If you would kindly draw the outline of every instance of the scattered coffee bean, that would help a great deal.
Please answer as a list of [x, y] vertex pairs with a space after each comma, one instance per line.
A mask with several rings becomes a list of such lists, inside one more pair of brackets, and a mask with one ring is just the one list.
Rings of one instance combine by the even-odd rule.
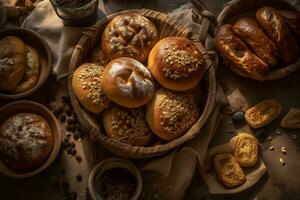
[[82, 181], [82, 175], [77, 175], [76, 177], [77, 181], [80, 181], [78, 182]]
[[72, 155], [73, 148], [72, 147], [68, 147], [67, 150], [67, 154]]
[[69, 132], [67, 132], [66, 135], [67, 138], [71, 138], [72, 134]]
[[232, 118], [233, 122], [237, 124], [239, 124], [243, 122], [245, 120], [244, 115], [245, 115], [244, 112], [240, 111], [236, 111], [238, 112], [233, 113]]
[[71, 151], [71, 155], [74, 155], [72, 156], [76, 155], [77, 152], [75, 148], [72, 148]]
[[70, 142], [70, 147], [74, 148], [75, 147], [75, 143], [74, 142]]
[[77, 155], [75, 158], [77, 162], [81, 162], [82, 160], [81, 156]]
[[73, 138], [76, 140], [78, 140], [80, 137], [79, 133], [75, 132], [73, 135]]

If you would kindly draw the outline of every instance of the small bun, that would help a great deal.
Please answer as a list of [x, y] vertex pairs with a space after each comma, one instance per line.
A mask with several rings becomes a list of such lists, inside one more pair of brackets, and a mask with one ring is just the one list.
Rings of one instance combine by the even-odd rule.
[[14, 93], [21, 93], [27, 91], [31, 89], [35, 86], [38, 81], [39, 77], [40, 69], [39, 57], [37, 51], [31, 47], [27, 45], [26, 46], [26, 53], [27, 61], [25, 71], [25, 73], [20, 83], [11, 91], [9, 92]]
[[103, 115], [103, 124], [106, 132], [108, 136], [120, 142], [128, 144], [135, 146], [148, 146], [154, 136], [147, 124], [145, 117], [145, 113], [143, 108], [130, 109], [122, 107], [115, 105], [115, 106], [105, 111]]
[[130, 57], [135, 59], [143, 63], [147, 60], [150, 51], [155, 44], [159, 40], [157, 30], [153, 23], [149, 20], [141, 15], [134, 13], [129, 14], [123, 14], [116, 17], [112, 19], [105, 29], [103, 33], [102, 40], [102, 48], [106, 56], [111, 60], [121, 57]]
[[0, 41], [0, 90], [6, 91], [10, 91], [16, 87], [23, 77], [25, 71], [26, 61], [26, 54], [25, 45], [22, 40], [14, 36], [6, 36], [8, 37], [1, 38]]
[[79, 101], [85, 109], [93, 113], [99, 113], [109, 106], [110, 101], [109, 100], [105, 95], [102, 90], [101, 88], [101, 84], [103, 73], [103, 66], [96, 64], [89, 63], [85, 63], [76, 69], [73, 75], [72, 82], [72, 86], [75, 94]]
[[46, 120], [38, 115], [31, 113], [19, 113], [12, 116], [5, 121], [2, 125], [0, 131], [0, 151], [1, 159], [10, 167], [14, 169], [21, 170], [30, 169], [38, 166], [45, 162], [48, 157], [52, 151], [54, 141], [53, 140], [53, 135], [50, 126]]
[[199, 116], [199, 108], [195, 97], [189, 92], [174, 92], [166, 89], [160, 88], [156, 93], [152, 101], [147, 108], [147, 121], [152, 131], [160, 138], [166, 140], [172, 140], [177, 138], [185, 134], [188, 130], [195, 122]]
[[149, 71], [144, 65], [137, 61], [131, 58], [122, 57], [114, 60], [109, 63], [105, 68], [103, 74], [102, 88], [104, 92], [110, 100], [122, 106], [129, 108], [136, 108], [141, 106], [147, 103], [153, 98], [155, 90], [153, 80]]
[[148, 63], [148, 67], [152, 74], [161, 85], [171, 90], [178, 91], [185, 91], [192, 88], [196, 86], [202, 78], [206, 68], [206, 64], [203, 53], [200, 50], [193, 42], [184, 37], [168, 37], [159, 41], [154, 47], [151, 51], [149, 56]]

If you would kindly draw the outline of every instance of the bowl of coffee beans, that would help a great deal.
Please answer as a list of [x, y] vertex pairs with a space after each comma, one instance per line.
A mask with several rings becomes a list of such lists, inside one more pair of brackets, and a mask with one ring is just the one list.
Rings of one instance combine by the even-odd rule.
[[58, 17], [60, 17], [63, 21], [64, 25], [69, 26], [87, 26], [92, 24], [96, 21], [97, 17], [98, 0], [50, 0], [53, 7]]
[[90, 194], [93, 200], [108, 200], [112, 199], [125, 200], [137, 200], [141, 193], [142, 189], [142, 182], [141, 175], [139, 171], [133, 164], [128, 161], [122, 159], [116, 158], [110, 158], [103, 161], [96, 165], [92, 171], [89, 176], [88, 186]]

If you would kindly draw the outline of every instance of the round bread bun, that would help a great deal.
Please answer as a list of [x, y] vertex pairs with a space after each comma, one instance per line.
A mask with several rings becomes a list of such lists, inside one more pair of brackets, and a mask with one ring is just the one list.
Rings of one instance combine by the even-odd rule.
[[124, 14], [114, 17], [104, 30], [102, 38], [102, 48], [106, 56], [111, 60], [121, 57], [130, 57], [135, 59], [143, 63], [147, 60], [150, 51], [155, 44], [159, 39], [156, 27], [154, 25], [151, 21], [141, 15], [134, 13], [129, 14]]
[[168, 37], [159, 41], [153, 48], [150, 53], [148, 61], [148, 67], [152, 74], [159, 83], [166, 88], [176, 91], [185, 91], [189, 89], [194, 88], [199, 82], [202, 78], [205, 71], [207, 65], [205, 61], [203, 53], [200, 50], [193, 42], [188, 39], [184, 37]]
[[35, 86], [38, 81], [39, 77], [40, 69], [39, 57], [37, 51], [31, 47], [27, 45], [26, 46], [26, 52], [27, 62], [25, 70], [25, 73], [22, 79], [19, 83], [10, 93], [21, 93], [27, 91], [31, 89]]
[[23, 77], [25, 71], [26, 61], [26, 52], [25, 45], [22, 40], [14, 36], [8, 36], [0, 39], [0, 90], [6, 91], [10, 91], [16, 87]]
[[154, 97], [150, 104], [147, 106], [147, 110], [146, 117], [148, 124], [153, 132], [160, 138], [164, 140], [172, 140], [180, 137], [185, 134], [188, 130], [196, 121], [199, 117], [199, 107], [195, 97], [191, 92], [175, 92], [168, 90], [164, 88], [159, 88], [156, 93]]
[[103, 73], [102, 88], [104, 92], [110, 100], [122, 106], [129, 108], [136, 108], [141, 106], [145, 104], [150, 101], [153, 97], [155, 92], [155, 88], [152, 77], [150, 72], [144, 65], [137, 61], [131, 58], [123, 57], [114, 60], [109, 63], [105, 68]]
[[30, 169], [38, 166], [45, 162], [48, 157], [51, 153], [54, 144], [52, 131], [47, 121], [43, 118], [38, 115], [31, 113], [20, 113], [14, 115], [10, 117], [2, 124], [0, 134], [0, 152], [1, 158], [9, 167], [13, 169], [20, 170]]
[[103, 74], [104, 67], [97, 64], [89, 63], [85, 63], [77, 68], [73, 74], [72, 83], [72, 87], [76, 97], [85, 109], [93, 113], [99, 113], [109, 106], [110, 101], [105, 95], [102, 90], [101, 85]]
[[150, 144], [153, 137], [154, 136], [151, 130], [147, 124], [145, 117], [145, 112], [143, 108], [138, 108], [132, 109], [126, 108], [116, 105], [115, 105], [104, 112], [103, 117], [103, 124], [106, 132], [108, 136], [120, 142], [132, 145], [133, 146], [147, 146]]

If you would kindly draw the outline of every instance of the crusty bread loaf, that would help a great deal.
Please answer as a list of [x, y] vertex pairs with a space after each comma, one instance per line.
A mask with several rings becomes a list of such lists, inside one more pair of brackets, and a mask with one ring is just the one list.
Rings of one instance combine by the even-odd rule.
[[176, 91], [185, 91], [193, 88], [199, 83], [202, 78], [207, 67], [204, 52], [200, 50], [200, 48], [190, 40], [184, 37], [166, 37], [161, 40], [154, 46], [149, 55], [148, 63], [148, 67], [152, 74], [159, 83], [164, 87], [171, 90]]
[[109, 99], [119, 105], [129, 108], [136, 108], [141, 106], [149, 102], [153, 97], [155, 92], [155, 88], [154, 84], [153, 79], [149, 70], [141, 63], [131, 58], [126, 57], [123, 57], [112, 60], [110, 63], [108, 63], [104, 70], [103, 75], [101, 86], [104, 92]]
[[22, 79], [25, 72], [26, 60], [26, 52], [25, 45], [22, 40], [14, 36], [8, 36], [0, 39], [0, 90], [7, 91], [9, 91], [15, 88], [21, 80]]
[[26, 55], [27, 59], [25, 71], [24, 75], [22, 79], [19, 83], [10, 93], [20, 93], [25, 92], [31, 89], [35, 86], [39, 79], [40, 69], [39, 55], [35, 49], [27, 45], [26, 46]]
[[239, 20], [238, 20], [236, 24], [233, 26], [233, 30], [236, 35], [246, 42], [246, 43], [257, 56], [270, 66], [274, 66], [277, 64], [279, 52], [276, 46], [260, 28], [256, 21], [249, 18], [243, 18]]
[[54, 141], [52, 131], [50, 126], [46, 120], [40, 116], [32, 113], [18, 113], [8, 118], [2, 125], [0, 131], [0, 152], [1, 158], [7, 165], [13, 169], [20, 170], [30, 169], [38, 166], [42, 164], [48, 158], [52, 151]]
[[256, 138], [252, 135], [247, 133], [239, 133], [237, 137], [235, 139], [235, 143], [234, 154], [233, 152], [234, 157], [240, 166], [244, 167], [248, 167], [253, 166], [257, 163], [258, 157], [258, 142]]
[[105, 29], [102, 36], [102, 48], [106, 56], [111, 60], [122, 57], [130, 57], [135, 59], [143, 63], [147, 60], [150, 51], [155, 44], [159, 38], [155, 25], [149, 20], [143, 16], [136, 13], [130, 13], [128, 14], [123, 14], [119, 15], [112, 19]]
[[229, 63], [232, 70], [241, 75], [245, 77], [249, 77], [253, 79], [262, 81], [266, 78], [269, 69], [268, 65], [253, 53], [251, 51], [244, 42], [235, 35], [232, 30], [232, 25], [226, 24], [220, 27], [216, 35], [216, 46], [218, 50], [221, 54]]
[[300, 13], [295, 11], [287, 10], [281, 10], [279, 11], [285, 22], [292, 31], [297, 35], [298, 39], [300, 39]]
[[233, 156], [229, 153], [226, 153], [222, 154], [218, 154], [214, 156], [213, 161], [214, 167], [216, 171], [218, 178], [223, 185], [227, 188], [231, 188], [242, 185], [246, 181], [246, 177], [243, 171]]
[[260, 9], [259, 9], [256, 14], [256, 18], [257, 20], [269, 36], [274, 43], [275, 41], [275, 43], [279, 49], [281, 61], [285, 64], [289, 64], [294, 62], [298, 59], [299, 55], [299, 49], [296, 41], [294, 37], [288, 28], [279, 12], [275, 9], [271, 7], [264, 7]]

